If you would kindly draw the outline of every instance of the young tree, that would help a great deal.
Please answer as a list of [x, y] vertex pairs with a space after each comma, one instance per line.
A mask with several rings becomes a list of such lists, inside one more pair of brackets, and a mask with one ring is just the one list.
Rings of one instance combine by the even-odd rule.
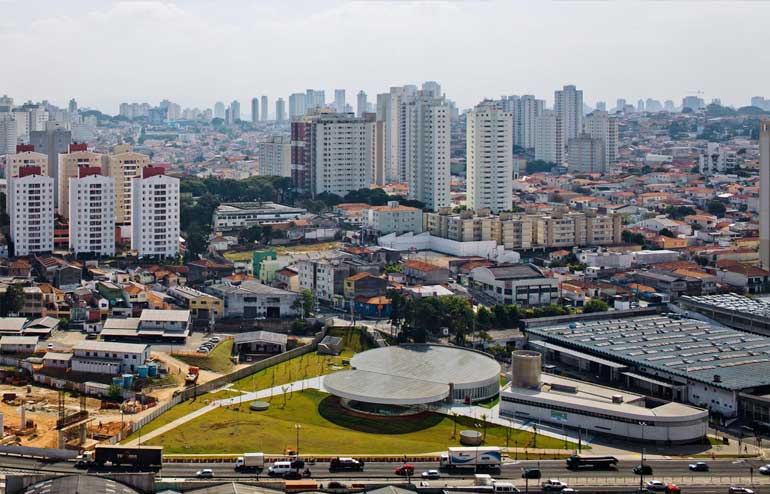
[[312, 292], [308, 289], [304, 289], [300, 292], [300, 296], [293, 302], [292, 307], [293, 309], [301, 311], [303, 317], [308, 317], [313, 311], [315, 307], [315, 301]]
[[601, 299], [593, 298], [585, 304], [583, 309], [583, 313], [605, 312], [609, 310], [608, 304]]
[[13, 284], [8, 287], [2, 298], [2, 302], [0, 305], [0, 314], [5, 317], [11, 314], [20, 312], [24, 305], [25, 301], [25, 296], [23, 286], [19, 284]]

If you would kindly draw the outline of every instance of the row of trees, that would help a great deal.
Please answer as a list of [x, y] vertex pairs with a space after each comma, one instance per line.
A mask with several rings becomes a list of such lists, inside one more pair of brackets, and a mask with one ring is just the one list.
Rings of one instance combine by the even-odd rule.
[[[415, 299], [405, 296], [397, 290], [390, 290], [387, 295], [391, 302], [391, 316], [390, 321], [397, 330], [399, 341], [425, 342], [432, 338], [443, 336], [441, 328], [447, 328], [450, 337], [457, 344], [464, 344], [469, 336], [475, 333], [484, 338], [486, 330], [511, 328], [517, 326], [522, 319], [569, 315], [573, 312], [569, 308], [554, 304], [536, 308], [522, 308], [516, 305], [506, 304], [495, 305], [491, 309], [482, 306], [475, 313], [468, 299], [458, 296], [428, 297]], [[607, 311], [609, 306], [601, 300], [593, 299], [582, 308], [584, 313]]]

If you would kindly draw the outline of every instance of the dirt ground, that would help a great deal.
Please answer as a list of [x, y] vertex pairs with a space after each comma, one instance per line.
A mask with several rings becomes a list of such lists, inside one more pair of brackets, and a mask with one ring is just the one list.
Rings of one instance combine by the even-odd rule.
[[[11, 403], [0, 401], [0, 411], [3, 415], [4, 429], [8, 434], [17, 429], [21, 423], [21, 414], [20, 407], [23, 403], [26, 409], [25, 416], [27, 421], [32, 420], [36, 427], [35, 432], [23, 436], [19, 436], [21, 445], [39, 447], [58, 447], [58, 431], [54, 428], [58, 417], [58, 391], [31, 385], [29, 394], [27, 386], [0, 385], [0, 394], [8, 392], [16, 393], [17, 397], [15, 401]], [[89, 428], [97, 429], [100, 422], [105, 427], [120, 428], [120, 410], [100, 410], [100, 399], [89, 398], [85, 401], [90, 416], [95, 418]], [[80, 410], [80, 397], [72, 397], [68, 392], [65, 397], [65, 408], [67, 415]], [[89, 438], [93, 432], [89, 429]]]

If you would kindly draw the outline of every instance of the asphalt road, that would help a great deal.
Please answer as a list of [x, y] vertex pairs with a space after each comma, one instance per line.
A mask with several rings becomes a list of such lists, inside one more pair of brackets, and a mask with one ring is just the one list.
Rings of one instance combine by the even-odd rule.
[[[717, 479], [719, 483], [724, 485], [743, 478], [749, 479], [752, 466], [754, 483], [770, 487], [770, 476], [759, 475], [758, 468], [765, 463], [758, 460], [721, 460], [709, 461], [710, 472], [690, 472], [687, 466], [693, 461], [683, 460], [655, 460], [644, 462], [653, 468], [653, 475], [645, 477], [665, 481], [671, 480], [702, 484]], [[566, 469], [564, 460], [552, 460], [536, 461], [530, 460], [505, 464], [499, 472], [490, 472], [494, 478], [516, 480], [517, 485], [522, 484], [521, 473], [522, 468], [540, 468], [543, 479], [582, 479], [600, 484], [617, 482], [628, 483], [630, 478], [639, 479], [631, 472], [637, 461], [621, 461], [617, 469], [607, 470], [582, 469], [575, 471]], [[321, 480], [335, 479], [344, 480], [406, 480], [393, 472], [399, 463], [366, 463], [364, 472], [328, 472], [328, 463], [319, 463], [306, 466], [311, 470], [313, 478]], [[0, 457], [0, 468], [19, 470], [52, 471], [66, 473], [99, 473], [131, 470], [125, 467], [115, 468], [109, 467], [77, 470], [72, 462], [42, 462], [38, 460], [10, 456]], [[213, 470], [216, 478], [255, 478], [257, 474], [236, 472], [230, 463], [165, 463], [159, 474], [165, 478], [194, 478], [197, 470], [208, 468]], [[470, 468], [441, 473], [441, 483], [473, 479], [474, 470]], [[439, 468], [435, 462], [415, 463], [416, 479], [422, 471]], [[258, 478], [268, 478], [266, 474], [260, 474]]]

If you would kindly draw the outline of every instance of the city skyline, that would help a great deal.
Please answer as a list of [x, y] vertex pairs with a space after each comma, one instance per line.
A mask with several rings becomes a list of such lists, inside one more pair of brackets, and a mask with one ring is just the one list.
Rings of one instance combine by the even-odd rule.
[[[393, 86], [435, 80], [441, 83], [447, 96], [465, 110], [484, 99], [510, 94], [533, 94], [553, 105], [553, 91], [568, 83], [583, 89], [588, 105], [623, 98], [630, 102], [649, 97], [676, 101], [702, 90], [706, 101], [719, 97], [727, 105], [746, 106], [751, 96], [762, 95], [758, 82], [770, 76], [770, 69], [750, 62], [761, 58], [762, 22], [745, 23], [744, 19], [770, 19], [770, 5], [748, 2], [731, 3], [727, 10], [721, 2], [669, 4], [503, 3], [352, 3], [343, 1], [275, 3], [231, 2], [212, 11], [205, 2], [140, 1], [103, 3], [90, 0], [78, 0], [62, 5], [48, 1], [36, 2], [34, 9], [20, 0], [4, 0], [0, 36], [10, 70], [0, 91], [13, 96], [19, 101], [48, 99], [62, 107], [73, 96], [83, 105], [115, 115], [122, 100], [156, 102], [168, 97], [186, 107], [212, 108], [214, 101], [249, 101], [253, 96], [268, 95], [271, 101], [311, 87], [346, 90], [349, 100], [362, 89], [372, 98]], [[48, 57], [52, 38], [69, 57], [54, 57], [45, 68], [57, 72], [57, 78], [29, 78], [25, 75], [40, 69], [39, 59]], [[714, 30], [710, 23], [693, 21], [694, 11], [704, 20], [717, 14], [723, 23], [742, 24], [736, 32]], [[317, 52], [299, 65], [287, 62], [297, 56], [311, 41]], [[117, 22], [133, 27], [118, 39], [112, 32]], [[500, 47], [510, 46], [510, 58], [500, 58]], [[720, 60], [721, 71], [714, 71], [708, 60]], [[515, 30], [505, 19], [518, 18]], [[460, 63], [446, 64], [450, 56]]]

